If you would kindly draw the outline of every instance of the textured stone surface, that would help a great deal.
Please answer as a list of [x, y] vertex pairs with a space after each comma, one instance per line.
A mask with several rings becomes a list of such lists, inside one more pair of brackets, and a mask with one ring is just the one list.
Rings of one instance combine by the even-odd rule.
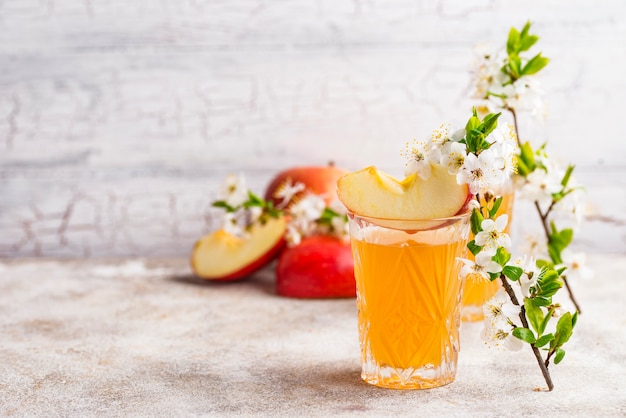
[[622, 69], [626, 61], [626, 3], [620, 0], [604, 0], [601, 6], [589, 1], [526, 1], [522, 4], [500, 0], [463, 1], [457, 0], [379, 2], [345, 1], [286, 2], [240, 1], [8, 1], [0, 3], [0, 256], [184, 255], [197, 237], [213, 227], [209, 204], [225, 174], [239, 171], [251, 178], [257, 192], [277, 169], [300, 164], [322, 164], [331, 159], [351, 170], [374, 164], [400, 174], [402, 161], [397, 157], [406, 140], [426, 136], [443, 121], [459, 123], [466, 119], [471, 103], [467, 97], [473, 46], [484, 41], [503, 42], [509, 27], [532, 19], [541, 38], [541, 50], [553, 60], [542, 78], [550, 111], [545, 126], [536, 126], [524, 119], [524, 135], [538, 143], [548, 139], [555, 154], [577, 165], [579, 181], [589, 186], [594, 221], [581, 242], [585, 249], [625, 253], [626, 243], [624, 208], [624, 141], [618, 140], [626, 90]]
[[295, 300], [275, 296], [273, 273], [270, 268], [241, 283], [219, 284], [195, 281], [183, 259], [123, 259], [116, 261], [81, 261], [17, 260], [0, 263], [0, 389], [0, 416], [375, 416], [601, 416], [614, 417], [626, 415], [626, 357], [626, 313], [622, 296], [626, 291], [626, 282], [622, 278], [626, 263], [624, 256], [595, 256], [590, 259], [597, 278], [572, 284], [584, 309], [562, 363], [551, 368], [556, 388], [551, 394], [532, 391], [545, 385], [530, 349], [515, 353], [487, 349], [479, 338], [481, 324], [463, 324], [457, 379], [449, 386], [423, 391], [397, 391], [372, 387], [360, 381], [355, 300]]

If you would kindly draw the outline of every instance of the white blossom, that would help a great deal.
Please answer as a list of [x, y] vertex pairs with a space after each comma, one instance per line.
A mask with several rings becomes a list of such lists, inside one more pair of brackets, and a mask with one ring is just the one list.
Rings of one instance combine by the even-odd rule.
[[513, 265], [522, 269], [523, 271], [518, 281], [523, 297], [529, 297], [532, 289], [536, 286], [538, 278], [542, 275], [544, 269], [537, 266], [535, 258], [531, 256], [526, 255], [522, 257], [519, 257], [514, 261]]
[[460, 261], [464, 264], [460, 273], [461, 277], [466, 277], [471, 274], [474, 274], [479, 276], [486, 280], [490, 280], [490, 273], [498, 273], [502, 271], [502, 266], [494, 261], [492, 259], [492, 255], [481, 252], [475, 256], [475, 261], [467, 259], [459, 258]]
[[284, 182], [279, 185], [274, 194], [273, 197], [280, 200], [280, 202], [277, 206], [278, 208], [282, 208], [286, 207], [299, 192], [303, 191], [306, 187], [304, 183], [298, 182], [293, 182], [292, 178], [287, 178]]
[[507, 323], [499, 321], [497, 322], [485, 321], [485, 327], [481, 333], [481, 337], [488, 346], [496, 348], [504, 348], [511, 351], [520, 351], [523, 347], [523, 342], [512, 334], [513, 327]]
[[339, 200], [335, 200], [329, 205], [329, 208], [340, 216], [334, 216], [331, 220], [332, 232], [338, 237], [344, 239], [349, 239], [349, 224], [347, 220], [347, 209]]
[[234, 212], [228, 212], [223, 215], [222, 220], [222, 229], [230, 235], [237, 236], [241, 237], [245, 235], [245, 231], [242, 227], [239, 221], [238, 217], [238, 213]]
[[509, 248], [511, 245], [511, 240], [509, 235], [504, 232], [508, 221], [508, 214], [503, 214], [494, 219], [486, 219], [482, 221], [481, 226], [482, 230], [474, 238], [476, 244], [483, 247], [482, 251], [488, 254], [495, 255], [499, 246], [500, 247]]
[[480, 45], [476, 47], [477, 55], [472, 67], [473, 78], [472, 83], [474, 87], [474, 91], [471, 98], [478, 99], [488, 99], [490, 91], [494, 90], [494, 86], [499, 86], [503, 83], [500, 79], [503, 74], [500, 70], [503, 64], [504, 59], [503, 55], [497, 52], [491, 51], [485, 45]]
[[483, 307], [485, 319], [486, 321], [497, 322], [514, 323], [514, 319], [520, 312], [520, 307], [512, 303], [504, 290], [500, 289], [491, 299], [487, 301]]
[[459, 184], [468, 183], [471, 194], [476, 194], [481, 190], [488, 189], [503, 182], [502, 171], [496, 167], [496, 157], [493, 151], [486, 149], [481, 152], [478, 156], [472, 153], [468, 154], [465, 159], [463, 165], [457, 174], [457, 181]]
[[526, 176], [526, 181], [523, 185], [520, 191], [520, 196], [531, 201], [535, 201], [542, 205], [549, 205], [553, 198], [553, 194], [558, 192], [562, 189], [561, 182], [561, 177], [554, 174], [554, 171], [547, 171], [543, 169], [537, 169]]
[[561, 252], [561, 256], [563, 263], [568, 269], [564, 273], [568, 279], [580, 279], [587, 280], [593, 278], [593, 272], [586, 264], [586, 254], [583, 252], [575, 252], [567, 248]]
[[325, 208], [325, 203], [322, 197], [311, 193], [307, 194], [296, 202], [290, 207], [289, 212], [294, 219], [303, 219], [309, 221], [314, 221], [319, 219]]
[[244, 203], [248, 198], [248, 190], [245, 179], [242, 175], [231, 174], [227, 176], [223, 184], [222, 183], [221, 193], [223, 200], [230, 206], [235, 208]]
[[502, 180], [505, 181], [509, 179], [517, 170], [517, 154], [519, 150], [514, 127], [508, 124], [500, 125], [489, 135], [488, 139], [492, 144], [491, 149], [495, 155], [495, 167], [502, 171]]
[[448, 152], [442, 154], [441, 165], [448, 167], [448, 173], [455, 176], [464, 165], [467, 154], [466, 148], [465, 144], [457, 142], [453, 142], [449, 144], [449, 148]]
[[481, 333], [482, 338], [488, 346], [499, 348], [505, 348], [512, 351], [519, 351], [523, 345], [522, 341], [511, 334], [514, 328], [520, 311], [520, 307], [513, 304], [504, 290], [500, 289], [491, 299], [487, 301], [483, 307], [485, 317], [484, 324], [484, 328]]
[[439, 162], [440, 158], [440, 150], [430, 142], [420, 141], [414, 141], [411, 145], [408, 144], [404, 154], [407, 159], [405, 174], [407, 176], [415, 173], [424, 180], [430, 179], [431, 173], [431, 163]]
[[480, 100], [489, 100], [488, 108], [494, 107], [498, 110], [508, 108], [517, 111], [528, 111], [534, 116], [544, 117], [545, 113], [543, 99], [544, 92], [541, 88], [537, 75], [526, 75], [513, 82], [510, 76], [502, 71], [507, 59], [506, 55], [504, 50], [490, 51], [483, 47], [478, 50], [478, 56], [473, 65], [472, 71], [473, 75], [472, 83], [474, 88], [472, 98]]
[[294, 202], [289, 208], [289, 212], [290, 218], [287, 229], [286, 237], [288, 244], [293, 245], [299, 244], [303, 236], [308, 236], [314, 233], [317, 228], [317, 221], [321, 216], [325, 208], [325, 201], [321, 196], [309, 193], [300, 199]]

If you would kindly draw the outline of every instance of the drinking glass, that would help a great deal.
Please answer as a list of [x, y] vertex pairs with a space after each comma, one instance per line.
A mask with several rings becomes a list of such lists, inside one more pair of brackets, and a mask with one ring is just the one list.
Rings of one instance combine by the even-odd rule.
[[358, 320], [362, 368], [361, 377], [368, 383], [378, 386], [399, 389], [421, 389], [442, 386], [453, 381], [456, 374], [459, 345], [460, 305], [463, 281], [459, 276], [461, 262], [457, 258], [466, 256], [466, 246], [470, 232], [470, 211], [448, 218], [412, 221], [372, 218], [349, 214], [349, 224], [357, 287]]
[[[489, 281], [477, 274], [469, 274], [466, 279], [461, 305], [461, 317], [463, 321], [473, 322], [484, 320], [483, 305], [495, 295], [501, 286], [500, 280]], [[512, 220], [514, 199], [514, 186], [512, 181], [510, 181], [496, 191], [497, 195], [503, 198], [496, 215], [508, 214], [508, 222], [504, 232], [509, 233]], [[474, 260], [473, 254], [468, 253], [468, 258]], [[472, 235], [469, 240], [473, 239]], [[484, 205], [484, 201], [480, 202]]]

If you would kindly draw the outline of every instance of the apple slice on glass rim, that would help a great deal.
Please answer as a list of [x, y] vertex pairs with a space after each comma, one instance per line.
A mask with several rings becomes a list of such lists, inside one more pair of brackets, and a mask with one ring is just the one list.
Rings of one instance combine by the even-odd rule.
[[447, 222], [446, 219], [465, 212], [467, 204], [472, 197], [466, 184], [457, 185], [456, 176], [449, 174], [446, 167], [433, 164], [430, 177], [425, 181], [415, 173], [408, 176], [401, 181], [373, 166], [342, 176], [338, 181], [338, 197], [350, 212], [374, 224], [388, 228], [409, 231], [433, 229]]

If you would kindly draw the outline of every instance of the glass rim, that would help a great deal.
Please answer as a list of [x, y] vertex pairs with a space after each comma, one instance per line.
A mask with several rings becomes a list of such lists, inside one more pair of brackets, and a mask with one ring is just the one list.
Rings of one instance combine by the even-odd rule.
[[463, 210], [454, 215], [446, 217], [436, 218], [412, 219], [406, 219], [392, 218], [371, 216], [361, 215], [348, 210], [347, 214], [349, 218], [357, 218], [362, 219], [367, 221], [372, 220], [372, 223], [377, 223], [374, 221], [395, 222], [402, 223], [406, 222], [417, 223], [422, 222], [445, 221], [458, 220], [471, 216], [472, 210], [466, 205]]

